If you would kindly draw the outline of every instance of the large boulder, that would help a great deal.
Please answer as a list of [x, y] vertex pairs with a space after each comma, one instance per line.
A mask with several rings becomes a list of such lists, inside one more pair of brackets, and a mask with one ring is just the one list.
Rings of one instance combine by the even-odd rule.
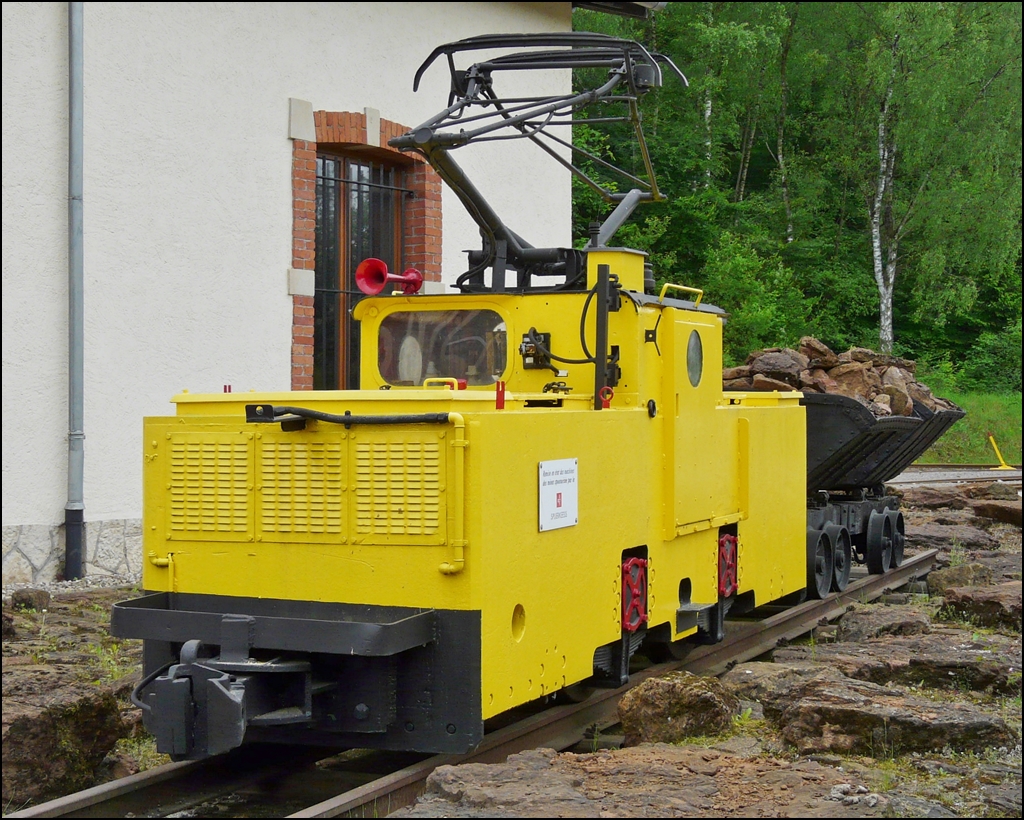
[[808, 358], [799, 352], [789, 349], [784, 349], [777, 352], [766, 353], [756, 359], [749, 365], [750, 371], [755, 377], [759, 374], [764, 377], [786, 383], [793, 387], [798, 387], [800, 373], [808, 368]]
[[801, 754], [832, 752], [887, 757], [897, 753], [939, 751], [946, 748], [981, 753], [993, 747], [1014, 747], [1018, 735], [1002, 719], [968, 704], [946, 703], [907, 695], [900, 690], [872, 683], [847, 679], [840, 685], [832, 681], [812, 678], [785, 701], [774, 704], [774, 718], [780, 727], [784, 738], [795, 746]]
[[43, 612], [48, 608], [51, 602], [51, 596], [49, 592], [43, 589], [25, 588], [16, 590], [12, 594], [11, 601], [12, 607], [16, 610], [26, 610], [36, 612]]
[[866, 402], [868, 402], [880, 392], [882, 387], [881, 380], [871, 369], [869, 364], [857, 361], [852, 361], [831, 369], [828, 374], [838, 385], [836, 393]]
[[799, 352], [808, 358], [810, 367], [827, 369], [836, 366], [839, 362], [838, 357], [829, 347], [819, 340], [810, 336], [805, 336], [800, 339], [798, 346]]
[[507, 762], [496, 764], [474, 763], [438, 766], [427, 778], [422, 804], [437, 804], [443, 811], [432, 816], [447, 816], [458, 804], [464, 804], [472, 813], [457, 816], [497, 817], [506, 816], [512, 807], [528, 816], [584, 816], [589, 802], [574, 780], [552, 765], [558, 754], [553, 750], [542, 748], [508, 756]]
[[[43, 801], [93, 786], [102, 763], [117, 741], [129, 733], [130, 727], [122, 718], [118, 701], [110, 689], [88, 684], [68, 685], [61, 670], [50, 667], [21, 666], [10, 668], [5, 657], [2, 742], [3, 758], [2, 788], [4, 805], [20, 805], [27, 801]], [[39, 685], [39, 677], [55, 677], [52, 686]], [[31, 683], [21, 687], [16, 679], [18, 675], [30, 677]]]
[[738, 378], [738, 379], [723, 380], [723, 389], [728, 390], [749, 390], [753, 389], [753, 383], [751, 378]]
[[834, 393], [838, 392], [838, 384], [828, 374], [824, 369], [816, 368], [810, 371], [811, 378], [813, 386], [820, 392], [827, 393]]
[[1012, 629], [1020, 633], [1022, 624], [1022, 581], [1011, 581], [1001, 584], [983, 587], [950, 587], [945, 592], [945, 603], [938, 616], [951, 620], [961, 620], [981, 626]]
[[846, 677], [828, 662], [820, 664], [804, 660], [790, 663], [748, 663], [738, 665], [723, 676], [723, 682], [741, 697], [757, 699], [763, 705], [765, 716], [779, 727], [784, 738], [804, 754], [823, 753], [866, 754], [881, 758], [897, 753], [936, 751], [946, 749], [981, 752], [991, 747], [1013, 747], [1018, 740], [1015, 731], [1000, 718], [967, 704], [947, 703], [909, 695], [896, 688]]
[[877, 353], [871, 359], [873, 365], [880, 370], [891, 367], [899, 368], [906, 376], [908, 382], [914, 379], [914, 375], [916, 372], [916, 362], [912, 360], [908, 360], [903, 358], [890, 355]]
[[1021, 646], [1013, 637], [997, 634], [972, 638], [961, 630], [940, 626], [919, 634], [891, 635], [881, 638], [813, 645], [795, 645], [776, 649], [771, 657], [780, 665], [789, 666], [811, 663], [834, 670], [850, 678], [883, 685], [892, 684], [957, 691], [972, 690], [997, 695], [1020, 695]]
[[741, 366], [723, 369], [722, 375], [723, 381], [727, 381], [739, 379], [748, 379], [751, 375], [751, 371], [749, 366], [745, 365]]
[[889, 405], [893, 415], [904, 416], [911, 416], [913, 413], [913, 401], [906, 390], [893, 385], [887, 385], [883, 384], [882, 391], [889, 399]]
[[946, 590], [952, 587], [983, 586], [991, 583], [993, 576], [992, 570], [987, 566], [978, 562], [972, 562], [946, 567], [931, 571], [927, 578], [928, 591], [930, 595], [941, 596], [945, 594]]
[[973, 550], [970, 555], [971, 561], [982, 564], [992, 572], [992, 583], [1003, 583], [1009, 581], [1020, 581], [1022, 577], [1022, 571], [1021, 552], [1014, 553], [996, 549], [998, 550]]
[[620, 701], [618, 709], [626, 746], [655, 742], [675, 743], [688, 737], [717, 734], [731, 727], [732, 718], [740, 710], [739, 700], [716, 677], [701, 677], [685, 672], [674, 672], [662, 677], [650, 678], [627, 692]]
[[855, 606], [839, 619], [836, 640], [847, 642], [858, 642], [887, 635], [919, 635], [931, 632], [931, 620], [928, 614], [916, 608], [894, 607], [879, 605]]
[[773, 703], [782, 701], [798, 688], [811, 679], [819, 679], [837, 682], [842, 681], [844, 677], [839, 671], [817, 663], [812, 658], [804, 658], [800, 660], [785, 662], [774, 662], [754, 661], [738, 664], [724, 674], [720, 679], [738, 698], [763, 703]]
[[968, 503], [961, 493], [954, 488], [921, 486], [907, 488], [903, 493], [903, 501], [904, 505], [917, 508], [930, 509], [948, 508], [957, 509], [967, 509]]
[[757, 373], [752, 377], [752, 389], [759, 391], [779, 391], [784, 392], [796, 390], [798, 388], [788, 382], [773, 378]]
[[932, 548], [949, 550], [958, 549], [964, 550], [975, 549], [993, 550], [999, 548], [999, 540], [980, 528], [965, 524], [952, 524], [924, 523], [908, 529], [906, 533], [906, 545], [926, 549]]
[[915, 403], [923, 406], [932, 412], [943, 410], [951, 409], [954, 405], [946, 400], [935, 396], [929, 387], [919, 382], [913, 382], [908, 384], [907, 389], [909, 394]]
[[1019, 528], [1022, 528], [1022, 504], [1021, 499], [1014, 501], [1008, 501], [988, 500], [972, 501], [970, 505], [974, 516], [1011, 524]]
[[979, 494], [971, 497], [984, 497], [992, 500], [1013, 501], [1021, 504], [1021, 492], [1020, 487], [1000, 480], [979, 487]]

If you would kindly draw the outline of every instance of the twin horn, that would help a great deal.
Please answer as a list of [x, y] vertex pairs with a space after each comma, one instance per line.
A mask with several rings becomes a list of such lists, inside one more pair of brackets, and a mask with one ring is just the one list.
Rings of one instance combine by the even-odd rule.
[[400, 275], [388, 272], [386, 261], [372, 257], [364, 260], [358, 265], [355, 274], [356, 284], [362, 292], [368, 295], [377, 295], [384, 289], [388, 282], [400, 283], [402, 292], [407, 295], [416, 294], [420, 289], [423, 282], [423, 276], [420, 271], [410, 267]]

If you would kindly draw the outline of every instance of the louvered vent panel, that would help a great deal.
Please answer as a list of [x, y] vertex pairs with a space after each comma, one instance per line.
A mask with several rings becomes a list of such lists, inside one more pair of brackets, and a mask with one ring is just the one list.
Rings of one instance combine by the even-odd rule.
[[345, 463], [343, 443], [339, 441], [317, 442], [272, 440], [263, 442], [260, 449], [259, 482], [261, 486], [260, 531], [266, 533], [337, 537], [344, 534], [345, 513], [344, 494], [345, 490], [344, 471]]
[[173, 439], [171, 443], [169, 525], [170, 537], [180, 539], [235, 540], [250, 533], [249, 443], [236, 434], [222, 436], [182, 437]]
[[443, 480], [444, 468], [442, 443], [435, 435], [418, 438], [383, 438], [379, 440], [360, 440], [355, 443], [355, 520], [356, 534], [363, 543], [408, 543], [437, 544], [445, 541], [445, 518]]

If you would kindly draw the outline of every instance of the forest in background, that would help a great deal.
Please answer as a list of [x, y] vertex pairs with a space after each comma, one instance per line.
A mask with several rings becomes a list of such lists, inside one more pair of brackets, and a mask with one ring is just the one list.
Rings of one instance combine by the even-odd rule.
[[[800, 336], [813, 334], [837, 351], [862, 346], [915, 359], [960, 391], [1020, 392], [1021, 388], [1021, 144], [1021, 3], [859, 3], [671, 2], [644, 21], [575, 9], [574, 28], [634, 39], [671, 59], [690, 80], [687, 88], [670, 76], [642, 102], [643, 124], [665, 202], [640, 206], [614, 242], [649, 251], [657, 279], [705, 289], [705, 299], [727, 309], [726, 364], [742, 363], [748, 351], [768, 346], [794, 346]], [[575, 125], [574, 145], [642, 170], [626, 131]], [[584, 242], [590, 221], [603, 219], [611, 208], [582, 184], [574, 189], [574, 235]], [[579, 155], [578, 160], [599, 178], [601, 166]]]

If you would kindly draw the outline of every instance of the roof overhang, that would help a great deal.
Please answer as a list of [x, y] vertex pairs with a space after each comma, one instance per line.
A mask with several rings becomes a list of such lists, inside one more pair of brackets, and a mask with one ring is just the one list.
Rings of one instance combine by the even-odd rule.
[[580, 8], [627, 17], [644, 19], [649, 17], [653, 12], [661, 10], [666, 6], [668, 2], [572, 2], [573, 8]]

